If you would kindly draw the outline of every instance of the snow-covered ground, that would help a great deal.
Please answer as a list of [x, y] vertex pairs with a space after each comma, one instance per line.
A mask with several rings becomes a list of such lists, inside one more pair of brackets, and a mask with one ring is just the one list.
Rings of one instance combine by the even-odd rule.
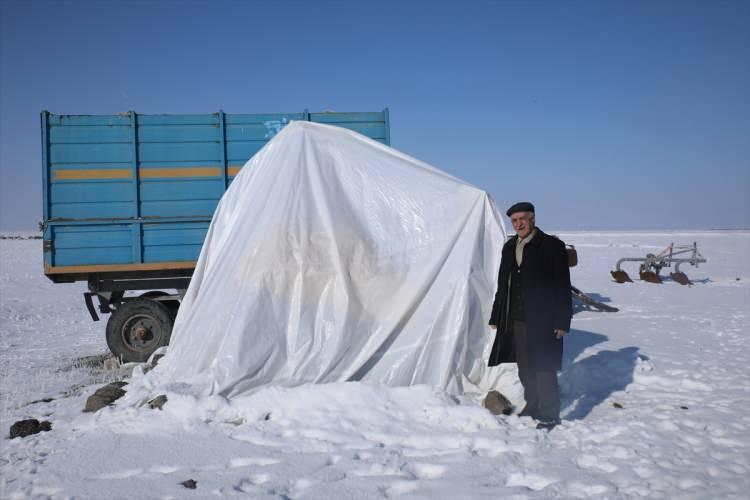
[[[530, 418], [494, 417], [468, 396], [455, 398], [425, 386], [394, 388], [345, 383], [282, 389], [269, 387], [239, 401], [172, 395], [162, 411], [114, 405], [95, 414], [81, 414], [86, 398], [101, 384], [119, 376], [80, 358], [105, 354], [104, 322], [92, 323], [81, 299], [86, 284], [54, 285], [42, 275], [40, 240], [0, 240], [0, 477], [0, 498], [197, 498], [226, 497], [331, 499], [404, 498], [747, 498], [750, 482], [750, 231], [681, 232], [559, 233], [579, 250], [579, 265], [571, 271], [574, 285], [597, 298], [621, 308], [617, 314], [578, 309], [566, 340], [564, 368], [560, 375], [563, 392], [563, 424], [549, 433], [536, 430]], [[696, 241], [708, 262], [699, 268], [682, 267], [696, 284], [689, 287], [667, 280], [662, 286], [640, 282], [618, 285], [608, 276], [618, 257], [656, 253], [672, 241], [682, 245]], [[51, 420], [52, 431], [24, 438], [8, 439], [9, 425], [24, 417]], [[510, 367], [504, 379], [505, 392], [519, 405], [519, 388]], [[179, 485], [189, 478], [198, 482], [195, 491]], [[632, 277], [638, 276], [636, 263], [625, 267]]]

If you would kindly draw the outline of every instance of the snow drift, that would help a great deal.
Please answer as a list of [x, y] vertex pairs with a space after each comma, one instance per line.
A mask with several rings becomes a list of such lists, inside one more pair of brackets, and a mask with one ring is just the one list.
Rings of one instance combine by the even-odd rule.
[[167, 355], [148, 377], [155, 383], [187, 383], [203, 395], [239, 396], [267, 384], [293, 386], [309, 383], [361, 381], [398, 386], [425, 383], [458, 393], [466, 382], [477, 383], [484, 373], [492, 334], [487, 325], [505, 231], [502, 220], [487, 193], [403, 153], [345, 129], [307, 122], [294, 122], [287, 126], [244, 166], [217, 207], [189, 287], [177, 317]]

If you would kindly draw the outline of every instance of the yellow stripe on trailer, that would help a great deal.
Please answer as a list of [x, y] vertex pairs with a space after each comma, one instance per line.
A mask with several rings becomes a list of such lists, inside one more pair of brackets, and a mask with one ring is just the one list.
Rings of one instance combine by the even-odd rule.
[[79, 180], [102, 179], [131, 179], [131, 169], [74, 169], [72, 170], [55, 170], [54, 175], [54, 180]]
[[139, 173], [140, 178], [170, 178], [193, 177], [217, 177], [221, 176], [221, 167], [189, 167], [167, 168], [158, 167], [156, 168], [142, 168]]
[[[143, 168], [139, 170], [139, 177], [144, 179], [157, 178], [178, 178], [201, 177], [221, 177], [221, 167], [180, 167], [174, 168], [160, 167], [150, 168]], [[89, 180], [112, 179], [132, 179], [132, 171], [129, 169], [70, 169], [68, 170], [56, 170], [54, 176], [54, 180]], [[243, 166], [230, 166], [228, 169], [228, 176], [232, 177], [238, 174]]]

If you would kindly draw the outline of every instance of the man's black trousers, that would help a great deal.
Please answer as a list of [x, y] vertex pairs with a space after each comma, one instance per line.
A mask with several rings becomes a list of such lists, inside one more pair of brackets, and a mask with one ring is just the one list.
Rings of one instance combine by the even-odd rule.
[[[526, 322], [513, 320], [513, 333], [519, 377], [524, 389], [524, 398], [526, 402], [525, 413], [542, 422], [559, 422], [560, 404], [560, 396], [556, 370], [529, 370], [528, 353], [529, 339], [527, 333]], [[555, 335], [551, 331], [549, 335]]]

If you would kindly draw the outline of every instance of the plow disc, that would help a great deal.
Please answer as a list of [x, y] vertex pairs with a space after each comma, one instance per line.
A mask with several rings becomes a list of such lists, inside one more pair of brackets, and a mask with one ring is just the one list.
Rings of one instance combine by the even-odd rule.
[[655, 272], [651, 271], [640, 271], [639, 275], [641, 280], [644, 281], [657, 284], [661, 284], [662, 280], [659, 275]]
[[684, 272], [675, 272], [670, 274], [670, 277], [675, 281], [681, 284], [682, 285], [688, 285], [692, 284], [692, 283]]
[[621, 270], [617, 270], [615, 271], [611, 271], [611, 274], [613, 278], [617, 283], [621, 283], [632, 282], [632, 280], [626, 272]]

